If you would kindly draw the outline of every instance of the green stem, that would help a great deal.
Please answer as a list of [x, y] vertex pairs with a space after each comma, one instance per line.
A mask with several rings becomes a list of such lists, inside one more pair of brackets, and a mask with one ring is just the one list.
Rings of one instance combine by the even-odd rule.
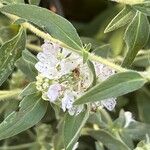
[[41, 47], [28, 43], [27, 45], [26, 43], [26, 48], [27, 48], [34, 51], [38, 52], [42, 51]]
[[109, 61], [108, 60], [101, 57], [95, 55], [91, 53], [89, 53], [89, 59], [97, 62], [102, 63], [112, 68], [118, 72], [122, 72], [127, 71], [127, 69], [120, 67], [122, 66], [116, 65], [116, 64]]
[[[60, 44], [61, 46], [69, 49], [81, 55], [82, 55], [82, 51], [77, 50], [70, 47], [64, 43], [54, 38], [48, 34], [40, 30], [31, 24], [27, 22], [25, 22], [21, 24], [23, 27], [29, 30], [34, 33], [38, 36], [46, 40], [52, 41], [52, 42]], [[113, 69], [119, 72], [125, 71], [127, 69], [122, 68], [122, 67], [115, 64], [103, 58], [90, 53], [88, 53], [89, 58], [90, 60], [105, 64], [105, 65], [109, 66]], [[7, 16], [14, 21], [19, 19], [19, 17], [14, 15], [8, 14], [8, 13], [6, 14], [5, 12], [6, 17]]]
[[17, 150], [24, 149], [28, 148], [38, 143], [34, 142], [33, 143], [21, 144], [22, 145], [10, 146], [0, 147], [0, 150], [16, 150], [19, 149]]
[[14, 89], [16, 90], [4, 91], [6, 90], [1, 90], [0, 93], [0, 101], [3, 100], [7, 100], [17, 97], [21, 91], [21, 89]]

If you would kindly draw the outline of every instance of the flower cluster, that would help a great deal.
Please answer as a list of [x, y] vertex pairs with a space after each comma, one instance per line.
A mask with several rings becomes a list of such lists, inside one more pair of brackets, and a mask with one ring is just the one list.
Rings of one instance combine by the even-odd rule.
[[[77, 115], [82, 111], [84, 110], [84, 105], [82, 105], [74, 106], [73, 104], [76, 99], [84, 94], [84, 93], [90, 86], [92, 81], [90, 71], [88, 66], [86, 63], [84, 64], [81, 56], [64, 48], [62, 48], [59, 44], [55, 44], [48, 41], [44, 41], [46, 42], [42, 45], [43, 52], [38, 53], [37, 57], [39, 61], [36, 63], [35, 68], [38, 70], [39, 74], [37, 78], [36, 86], [38, 90], [42, 92], [42, 98], [58, 105], [62, 108], [63, 111], [68, 111], [70, 115]], [[106, 66], [105, 65], [94, 62], [97, 77], [102, 79], [103, 81], [115, 72]], [[112, 110], [115, 106], [116, 102], [114, 98], [106, 100], [99, 102], [98, 102], [91, 104], [91, 107], [96, 107], [103, 106], [107, 108], [108, 110]]]

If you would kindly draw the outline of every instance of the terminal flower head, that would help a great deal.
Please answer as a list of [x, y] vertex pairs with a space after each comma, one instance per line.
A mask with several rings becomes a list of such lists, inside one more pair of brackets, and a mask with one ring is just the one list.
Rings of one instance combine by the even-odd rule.
[[[92, 83], [91, 77], [91, 73], [87, 63], [83, 63], [83, 58], [79, 55], [69, 50], [62, 47], [58, 44], [47, 41], [45, 41], [45, 42], [42, 46], [43, 51], [39, 53], [38, 53], [37, 57], [39, 61], [36, 63], [35, 68], [38, 70], [39, 74], [37, 77], [37, 80], [36, 85], [38, 90], [42, 92], [42, 99], [47, 100], [60, 106], [64, 112], [67, 111], [71, 115], [77, 115], [81, 112], [84, 111], [84, 105], [73, 105], [76, 99], [77, 99], [85, 93]], [[110, 76], [115, 73], [112, 69], [102, 64], [95, 62], [93, 62], [98, 80], [102, 81], [106, 79]], [[112, 110], [113, 110], [116, 104], [115, 98], [110, 98], [112, 99], [108, 99], [91, 104], [91, 108], [92, 107], [98, 108], [100, 106], [104, 107], [111, 111]]]

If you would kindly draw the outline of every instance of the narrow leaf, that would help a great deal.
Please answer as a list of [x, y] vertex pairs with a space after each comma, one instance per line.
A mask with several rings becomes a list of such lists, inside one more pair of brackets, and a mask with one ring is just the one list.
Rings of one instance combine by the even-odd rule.
[[65, 117], [64, 128], [64, 143], [66, 150], [71, 150], [72, 146], [76, 143], [79, 137], [81, 129], [82, 129], [86, 122], [89, 116], [89, 111], [84, 111], [86, 112], [83, 112], [76, 116], [70, 116], [68, 113]]
[[124, 9], [116, 15], [108, 25], [105, 30], [104, 32], [107, 33], [117, 29], [129, 23], [133, 18], [135, 14], [131, 8], [129, 7], [124, 7], [126, 8], [122, 8]]
[[31, 83], [27, 85], [19, 95], [22, 97], [26, 96], [37, 93], [36, 85], [35, 82], [31, 82]]
[[13, 136], [23, 131], [24, 131], [38, 123], [43, 117], [46, 112], [47, 103], [41, 99], [41, 95], [38, 93], [36, 94], [32, 94], [25, 97], [21, 102], [19, 106], [20, 106], [20, 110], [17, 112], [12, 112], [0, 125], [0, 140], [8, 138]]
[[22, 57], [21, 58], [17, 60], [16, 65], [27, 77], [30, 81], [35, 81], [35, 77], [36, 77], [38, 73], [35, 67], [35, 65], [37, 61], [36, 57], [30, 52], [28, 50], [24, 50], [22, 53]]
[[148, 0], [144, 0], [143, 2], [135, 5], [133, 5], [133, 9], [134, 8], [142, 12], [143, 13], [144, 13], [149, 16], [150, 16], [150, 1]]
[[126, 134], [130, 136], [130, 138], [134, 139], [135, 140], [140, 140], [138, 139], [142, 140], [143, 138], [143, 136], [144, 138], [146, 134], [150, 135], [150, 125], [142, 122], [134, 121], [133, 122], [132, 121], [128, 127], [123, 129], [122, 132], [122, 134]]
[[99, 141], [100, 141], [110, 150], [130, 150], [130, 148], [124, 143], [120, 140], [119, 140], [112, 135], [106, 131], [102, 130], [97, 130], [99, 131], [90, 131], [89, 134], [93, 137]]
[[19, 16], [20, 17], [26, 20], [35, 24], [41, 28], [46, 31], [50, 34], [55, 38], [63, 42], [69, 46], [76, 49], [82, 49], [82, 44], [80, 39], [75, 29], [70, 22], [58, 15], [46, 9], [42, 8], [33, 5], [15, 4], [11, 4], [13, 5], [8, 5], [1, 8], [0, 11], [5, 12], [3, 13], [8, 13]]
[[139, 50], [143, 48], [147, 42], [148, 40], [150, 31], [149, 24], [147, 17], [143, 14], [139, 12], [137, 12], [134, 18], [126, 30], [124, 38], [125, 41], [127, 46], [127, 53], [124, 59], [122, 66], [127, 67], [129, 67], [131, 65], [135, 58]]
[[150, 119], [149, 115], [150, 111], [149, 107], [150, 105], [150, 95], [148, 93], [150, 92], [148, 91], [149, 92], [145, 91], [147, 92], [138, 91], [136, 97], [137, 104], [139, 117], [142, 122], [146, 123], [150, 123]]
[[75, 104], [83, 104], [85, 103], [98, 101], [107, 99], [108, 98], [117, 97], [128, 93], [136, 90], [142, 87], [146, 81], [145, 80], [139, 73], [130, 71], [126, 71], [128, 72], [124, 72], [116, 74], [112, 76], [106, 80], [101, 83], [98, 84], [92, 88], [88, 91], [82, 96], [77, 100], [76, 99]]
[[0, 51], [0, 85], [5, 81], [12, 72], [14, 68], [14, 65], [16, 61], [20, 56], [22, 51], [25, 47], [25, 34], [24, 30], [20, 29], [19, 33], [12, 39], [9, 41], [5, 43], [1, 46]]

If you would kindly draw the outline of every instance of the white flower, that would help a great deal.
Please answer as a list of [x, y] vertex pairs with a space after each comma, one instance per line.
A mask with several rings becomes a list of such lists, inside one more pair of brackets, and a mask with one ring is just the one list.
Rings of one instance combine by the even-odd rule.
[[39, 72], [44, 76], [50, 79], [59, 79], [60, 77], [69, 73], [79, 65], [81, 61], [79, 62], [78, 63], [79, 57], [80, 56], [74, 53], [69, 51], [69, 50], [62, 48], [57, 44], [51, 43], [47, 41], [42, 45], [43, 52], [38, 53], [37, 57], [39, 61], [35, 66], [35, 67], [38, 71]]
[[59, 97], [61, 89], [61, 85], [56, 83], [57, 84], [50, 85], [50, 86], [48, 90], [47, 95], [50, 101], [51, 102], [55, 102], [58, 97]]
[[40, 52], [39, 54], [38, 52], [37, 58], [38, 58], [40, 62], [45, 63], [46, 63], [51, 67], [55, 67], [59, 61], [58, 60], [55, 56], [50, 54], [48, 55], [42, 52]]
[[100, 101], [97, 101], [91, 104], [91, 108], [95, 110], [98, 108], [103, 108], [104, 107], [110, 111], [111, 111], [115, 108], [116, 104], [116, 100], [115, 99], [117, 98], [111, 98], [109, 99], [104, 100]]
[[60, 71], [62, 75], [64, 75], [70, 73], [70, 71], [71, 71], [77, 67], [77, 63], [75, 61], [68, 59], [64, 59], [60, 62], [60, 66], [61, 70]]
[[56, 56], [59, 51], [60, 51], [60, 47], [59, 44], [48, 42], [50, 41], [45, 40], [43, 45], [41, 46], [43, 50], [44, 54], [48, 55], [52, 55]]
[[91, 78], [92, 76], [91, 75], [87, 64], [81, 64], [80, 66], [80, 70], [81, 84], [80, 82], [81, 86], [80, 84], [80, 90], [83, 92], [87, 90], [87, 87], [88, 89], [91, 84], [92, 84], [93, 80]]
[[66, 91], [62, 100], [62, 107], [63, 111], [66, 111], [66, 109], [71, 109], [73, 106], [74, 98], [74, 94], [72, 92], [68, 91]]
[[132, 116], [132, 113], [128, 111], [124, 113], [125, 117], [125, 123], [124, 128], [127, 128], [130, 124], [131, 122], [135, 121]]
[[35, 66], [36, 69], [45, 77], [46, 77], [50, 79], [57, 79], [58, 77], [58, 72], [56, 68], [54, 67], [49, 67], [51, 66], [47, 63], [38, 62]]
[[80, 106], [81, 105], [77, 106], [73, 106], [73, 103], [75, 99], [75, 93], [74, 93], [70, 91], [66, 91], [62, 100], [62, 108], [64, 112], [67, 110], [69, 111], [67, 112], [71, 115], [77, 115], [83, 110], [83, 106], [82, 105]]
[[71, 116], [75, 115], [76, 116], [82, 112], [84, 108], [84, 106], [82, 105], [78, 105], [80, 106], [74, 106], [68, 110], [68, 112]]
[[78, 55], [74, 53], [69, 51], [70, 50], [64, 49], [63, 49], [62, 53], [64, 57], [63, 58], [60, 63], [60, 69], [61, 67], [60, 71], [62, 75], [68, 74], [69, 73], [74, 70], [74, 69], [78, 67], [78, 64], [79, 66], [82, 62], [82, 60], [81, 56]]
[[115, 70], [114, 70], [107, 66], [103, 64], [97, 62], [93, 62], [95, 67], [96, 75], [96, 76], [102, 80], [102, 81], [105, 80], [112, 75], [115, 74]]
[[115, 108], [116, 104], [116, 100], [115, 99], [117, 98], [109, 98], [111, 99], [102, 100], [101, 102], [102, 106], [103, 106], [109, 110], [110, 111], [111, 111]]
[[[115, 70], [114, 70], [107, 66], [103, 64], [97, 62], [93, 62], [93, 63], [95, 67], [96, 76], [97, 76], [100, 81], [103, 81], [110, 77], [111, 75], [115, 74]], [[106, 99], [101, 101], [101, 105], [108, 109], [110, 111], [111, 111], [115, 108], [116, 104], [116, 98], [108, 98], [110, 99]]]

